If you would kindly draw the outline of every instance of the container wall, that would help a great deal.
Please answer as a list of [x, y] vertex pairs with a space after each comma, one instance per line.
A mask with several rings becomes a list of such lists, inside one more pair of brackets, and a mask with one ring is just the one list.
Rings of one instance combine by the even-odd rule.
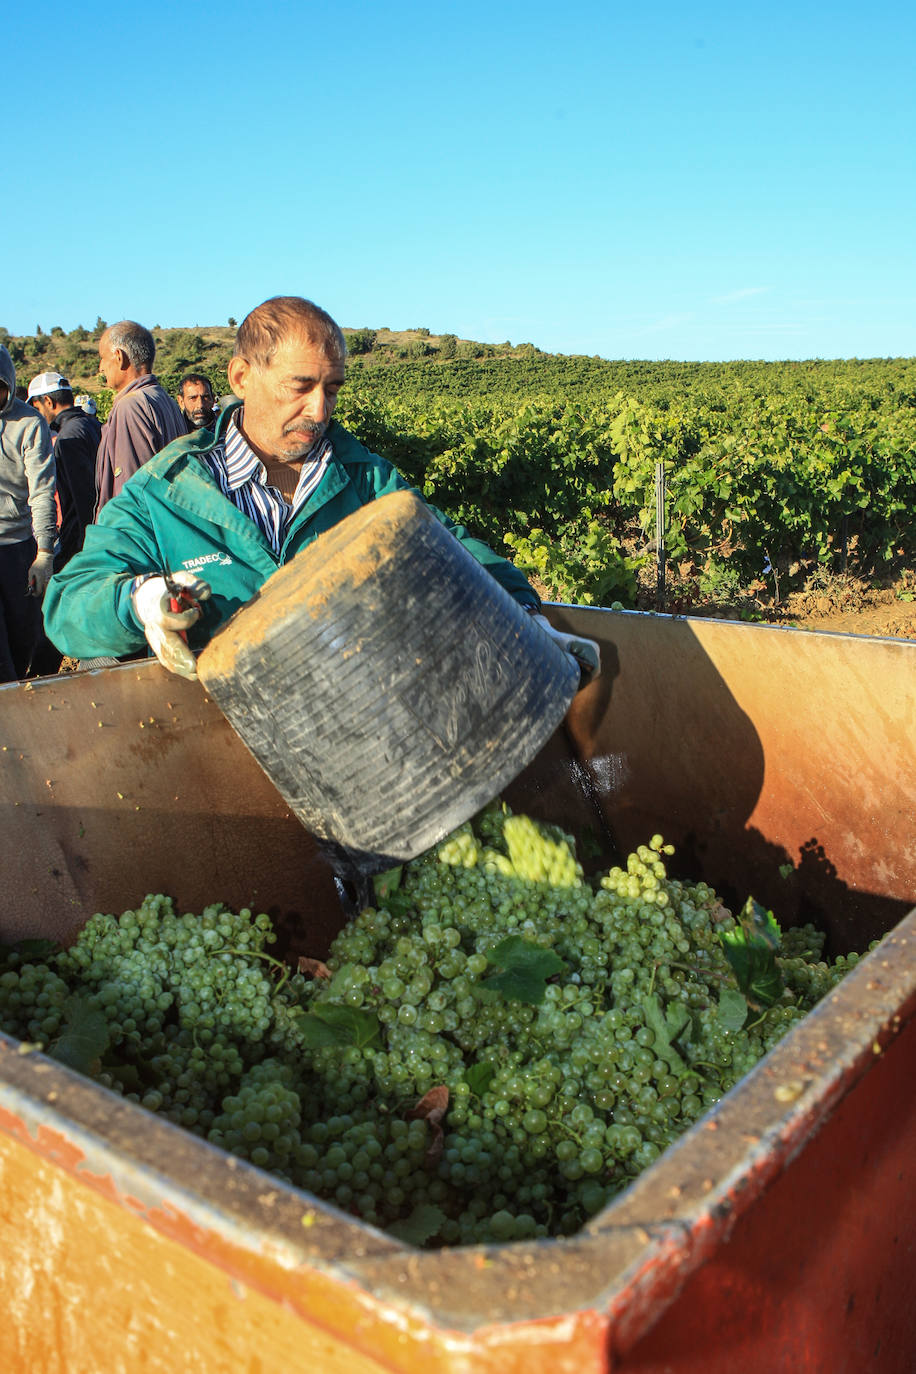
[[[909, 1299], [916, 1120], [899, 1105], [912, 1074], [916, 972], [916, 810], [916, 733], [912, 692], [916, 644], [554, 607], [554, 622], [602, 641], [605, 675], [577, 697], [564, 727], [510, 790], [514, 803], [624, 852], [661, 829], [687, 872], [771, 905], [782, 920], [816, 919], [844, 949], [893, 929], [882, 945], [733, 1092], [579, 1235], [567, 1240], [429, 1253], [414, 1252], [42, 1058], [0, 1041], [0, 1180], [7, 1202], [0, 1220], [0, 1281], [13, 1318], [0, 1337], [4, 1368], [53, 1371], [95, 1366], [115, 1340], [109, 1304], [126, 1334], [107, 1367], [134, 1371], [177, 1368], [174, 1352], [187, 1345], [186, 1367], [216, 1369], [494, 1372], [729, 1369], [903, 1370], [899, 1353], [916, 1347], [916, 1314]], [[97, 909], [120, 911], [149, 891], [171, 892], [184, 910], [218, 899], [270, 909], [294, 946], [319, 953], [342, 918], [335, 888], [312, 845], [198, 685], [167, 676], [156, 664], [130, 666], [0, 689], [0, 808], [7, 901], [0, 937], [69, 934]]]

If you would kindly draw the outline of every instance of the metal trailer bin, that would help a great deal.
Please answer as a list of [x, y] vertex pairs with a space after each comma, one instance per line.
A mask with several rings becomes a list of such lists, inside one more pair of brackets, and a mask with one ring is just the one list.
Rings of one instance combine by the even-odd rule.
[[[497, 1373], [622, 1370], [642, 1374], [791, 1370], [901, 1374], [916, 1364], [916, 1108], [912, 1086], [916, 1078], [916, 643], [573, 607], [550, 607], [554, 623], [601, 640], [605, 673], [577, 697], [562, 728], [508, 794], [514, 805], [578, 831], [605, 831], [625, 852], [657, 829], [676, 845], [684, 874], [711, 882], [726, 896], [753, 893], [787, 923], [811, 919], [828, 930], [833, 952], [883, 942], [745, 1079], [576, 1237], [422, 1253], [360, 1223], [12, 1041], [0, 1036], [0, 1368], [13, 1374], [93, 1374], [111, 1371], [271, 1374], [275, 1371]], [[306, 836], [198, 684], [168, 676], [153, 662], [2, 688], [0, 723], [3, 895], [0, 939], [71, 935], [94, 910], [121, 911], [149, 891], [170, 892], [184, 910], [216, 899], [266, 908], [295, 946], [319, 953], [342, 920], [334, 888]]]

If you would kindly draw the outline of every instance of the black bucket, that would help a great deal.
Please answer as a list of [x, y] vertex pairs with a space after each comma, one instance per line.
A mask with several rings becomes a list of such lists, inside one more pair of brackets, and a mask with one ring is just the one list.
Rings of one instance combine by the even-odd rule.
[[232, 617], [199, 656], [201, 682], [305, 827], [325, 842], [346, 852], [348, 868], [373, 873], [419, 855], [493, 798], [529, 763], [562, 720], [579, 684], [578, 668], [411, 491], [382, 497], [340, 522], [273, 575], [255, 598]]

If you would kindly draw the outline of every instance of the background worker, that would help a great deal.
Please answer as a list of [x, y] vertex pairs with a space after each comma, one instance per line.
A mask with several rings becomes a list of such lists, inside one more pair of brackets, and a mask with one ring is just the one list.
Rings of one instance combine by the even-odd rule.
[[48, 425], [32, 406], [17, 397], [15, 368], [7, 348], [0, 346], [0, 682], [13, 681], [28, 676], [41, 634], [41, 602], [53, 570], [53, 553], [57, 536], [57, 517], [55, 501], [55, 465]]
[[198, 373], [190, 373], [181, 379], [177, 392], [178, 405], [185, 417], [188, 432], [192, 433], [201, 428], [212, 429], [216, 416], [216, 408], [213, 390], [210, 380]]
[[172, 440], [187, 433], [185, 420], [177, 404], [160, 385], [152, 371], [156, 346], [150, 332], [135, 321], [125, 320], [110, 326], [99, 339], [100, 372], [107, 385], [116, 393], [112, 409], [104, 427], [97, 457], [96, 481], [97, 495], [96, 514], [119, 492], [128, 478]]
[[[275, 297], [252, 310], [239, 329], [227, 377], [238, 402], [220, 414], [215, 435], [202, 429], [175, 442], [138, 472], [88, 531], [84, 549], [51, 584], [46, 611], [47, 634], [63, 652], [83, 659], [102, 654], [126, 655], [148, 644], [167, 668], [188, 677], [197, 676], [194, 655], [234, 611], [251, 599], [271, 574], [322, 533], [372, 500], [410, 486], [389, 461], [369, 451], [332, 418], [345, 377], [346, 347], [341, 329], [325, 311], [301, 297]], [[521, 571], [432, 507], [437, 517], [517, 601], [536, 615], [540, 601]], [[200, 605], [171, 612], [163, 572], [169, 572]], [[542, 622], [545, 629], [569, 648], [569, 641]]]
[[96, 459], [103, 429], [97, 419], [77, 405], [68, 379], [56, 372], [45, 372], [33, 378], [28, 387], [28, 402], [43, 416], [56, 440], [54, 447], [60, 520], [59, 546], [55, 555], [54, 571], [59, 571], [82, 546], [86, 526], [91, 522], [95, 503]]

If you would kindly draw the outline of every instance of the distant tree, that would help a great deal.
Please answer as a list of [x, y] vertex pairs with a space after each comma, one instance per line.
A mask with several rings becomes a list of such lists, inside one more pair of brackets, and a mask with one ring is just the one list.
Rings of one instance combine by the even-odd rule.
[[39, 323], [38, 325], [37, 323], [35, 331], [36, 336], [42, 336], [42, 329]]
[[417, 327], [415, 331], [413, 331], [423, 338], [428, 338], [430, 335], [430, 329], [423, 327]]
[[363, 328], [347, 333], [346, 340], [348, 353], [356, 355], [372, 352], [376, 339], [376, 332], [368, 328]]
[[407, 356], [412, 359], [421, 359], [430, 355], [433, 351], [431, 345], [426, 342], [425, 339], [419, 338], [410, 341], [407, 347]]
[[74, 330], [70, 331], [68, 338], [78, 343], [83, 342], [89, 337], [88, 331], [80, 324]]
[[229, 316], [227, 322], [228, 326], [231, 328], [237, 328], [237, 320], [233, 317]]
[[52, 337], [64, 337], [64, 331], [60, 325], [53, 325], [50, 332]]
[[0, 327], [0, 345], [7, 346], [10, 338], [9, 331], [4, 327]]
[[454, 334], [449, 333], [440, 336], [438, 353], [440, 358], [447, 360], [455, 358], [457, 350], [457, 340]]
[[106, 322], [98, 315], [92, 334], [92, 338], [98, 340], [108, 327]]

